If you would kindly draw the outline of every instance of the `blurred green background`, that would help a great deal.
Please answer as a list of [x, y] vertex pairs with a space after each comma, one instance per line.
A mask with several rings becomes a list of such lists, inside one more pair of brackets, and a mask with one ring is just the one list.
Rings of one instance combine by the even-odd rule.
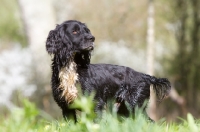
[[[149, 64], [148, 63], [148, 57], [153, 57], [153, 74], [156, 76], [169, 78], [172, 84], [172, 91], [168, 98], [161, 103], [156, 103], [156, 110], [153, 114], [159, 119], [164, 117], [169, 121], [177, 120], [177, 117], [185, 117], [189, 111], [196, 118], [200, 117], [200, 51], [200, 0], [166, 0], [108, 0], [51, 0], [44, 0], [40, 1], [30, 0], [0, 0], [0, 106], [0, 114], [6, 117], [7, 111], [20, 106], [20, 98], [27, 98], [36, 104], [39, 108], [55, 118], [61, 118], [61, 111], [52, 98], [50, 84], [51, 72], [50, 68], [51, 62], [51, 57], [46, 53], [45, 46], [45, 42], [49, 31], [55, 28], [55, 25], [61, 23], [66, 20], [73, 19], [86, 23], [95, 37], [95, 49], [92, 58], [92, 63], [109, 63], [127, 66], [141, 72], [148, 73]], [[151, 25], [154, 33], [152, 37], [154, 38], [153, 47], [148, 47], [148, 41], [149, 17], [153, 20], [154, 25]], [[153, 16], [149, 15], [149, 8], [153, 3]], [[152, 48], [153, 54], [148, 54], [149, 48]]]

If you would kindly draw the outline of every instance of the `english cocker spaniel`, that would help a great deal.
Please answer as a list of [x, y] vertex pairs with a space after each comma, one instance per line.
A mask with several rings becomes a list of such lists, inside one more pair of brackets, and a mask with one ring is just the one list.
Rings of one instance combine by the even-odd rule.
[[128, 115], [129, 112], [127, 108], [127, 103], [134, 113], [135, 106], [141, 107], [145, 101], [149, 99], [150, 95], [150, 85], [152, 84], [157, 96], [159, 100], [161, 100], [168, 95], [171, 87], [168, 79], [164, 78], [158, 78], [142, 73], [136, 71], [128, 67], [108, 64], [90, 64], [91, 51], [94, 49], [94, 44], [95, 38], [85, 24], [81, 22], [74, 20], [70, 20], [66, 21], [59, 25], [57, 25], [55, 29], [50, 31], [46, 43], [46, 48], [47, 52], [51, 55], [53, 54], [52, 65], [52, 76], [51, 81], [53, 96], [55, 100], [62, 110], [63, 116], [65, 118], [73, 117], [77, 121], [76, 113], [76, 109], [70, 109], [69, 106], [76, 99], [78, 95], [77, 84], [80, 84], [81, 88], [83, 94], [88, 93], [95, 92], [94, 100], [96, 103], [95, 111], [101, 111], [109, 100], [115, 100], [113, 106], [116, 106], [118, 110], [117, 112], [122, 115]]

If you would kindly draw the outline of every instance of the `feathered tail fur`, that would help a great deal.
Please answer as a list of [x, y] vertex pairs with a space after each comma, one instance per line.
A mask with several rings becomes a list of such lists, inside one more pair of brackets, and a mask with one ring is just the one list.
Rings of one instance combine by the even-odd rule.
[[171, 89], [171, 85], [168, 79], [166, 78], [157, 78], [153, 76], [147, 75], [145, 75], [145, 80], [149, 82], [149, 84], [152, 84], [153, 86], [153, 88], [156, 94], [158, 101], [160, 101], [164, 98], [169, 95]]

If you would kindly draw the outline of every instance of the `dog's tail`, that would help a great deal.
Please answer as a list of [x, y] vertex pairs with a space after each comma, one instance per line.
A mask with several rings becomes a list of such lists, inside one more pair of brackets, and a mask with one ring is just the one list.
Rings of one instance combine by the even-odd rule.
[[145, 79], [150, 83], [148, 84], [152, 84], [153, 86], [153, 88], [155, 92], [158, 99], [158, 101], [160, 101], [164, 98], [169, 95], [171, 89], [171, 85], [168, 79], [166, 78], [157, 78], [153, 76], [147, 75], [145, 75]]

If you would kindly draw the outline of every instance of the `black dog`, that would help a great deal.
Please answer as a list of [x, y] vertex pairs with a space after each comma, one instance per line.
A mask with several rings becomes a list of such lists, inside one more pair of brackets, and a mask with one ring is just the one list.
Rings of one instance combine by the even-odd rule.
[[90, 93], [94, 91], [96, 92], [94, 99], [96, 102], [96, 106], [95, 111], [101, 111], [104, 107], [109, 99], [115, 99], [115, 105], [118, 109], [118, 113], [124, 115], [128, 115], [127, 103], [134, 113], [135, 106], [141, 107], [145, 101], [149, 99], [150, 95], [150, 85], [152, 84], [158, 98], [160, 100], [167, 96], [170, 90], [170, 83], [167, 79], [163, 78], [158, 78], [138, 72], [128, 67], [114, 65], [108, 64], [90, 64], [91, 51], [92, 51], [94, 47], [93, 43], [95, 38], [85, 24], [75, 20], [70, 20], [66, 21], [60, 25], [57, 25], [55, 29], [50, 31], [46, 43], [46, 49], [49, 54], [53, 54], [52, 65], [52, 80], [51, 78], [53, 95], [55, 100], [61, 108], [64, 118], [72, 116], [77, 121], [75, 109], [69, 109], [69, 105], [76, 99], [78, 95], [78, 91], [75, 84], [80, 84], [83, 93]]

